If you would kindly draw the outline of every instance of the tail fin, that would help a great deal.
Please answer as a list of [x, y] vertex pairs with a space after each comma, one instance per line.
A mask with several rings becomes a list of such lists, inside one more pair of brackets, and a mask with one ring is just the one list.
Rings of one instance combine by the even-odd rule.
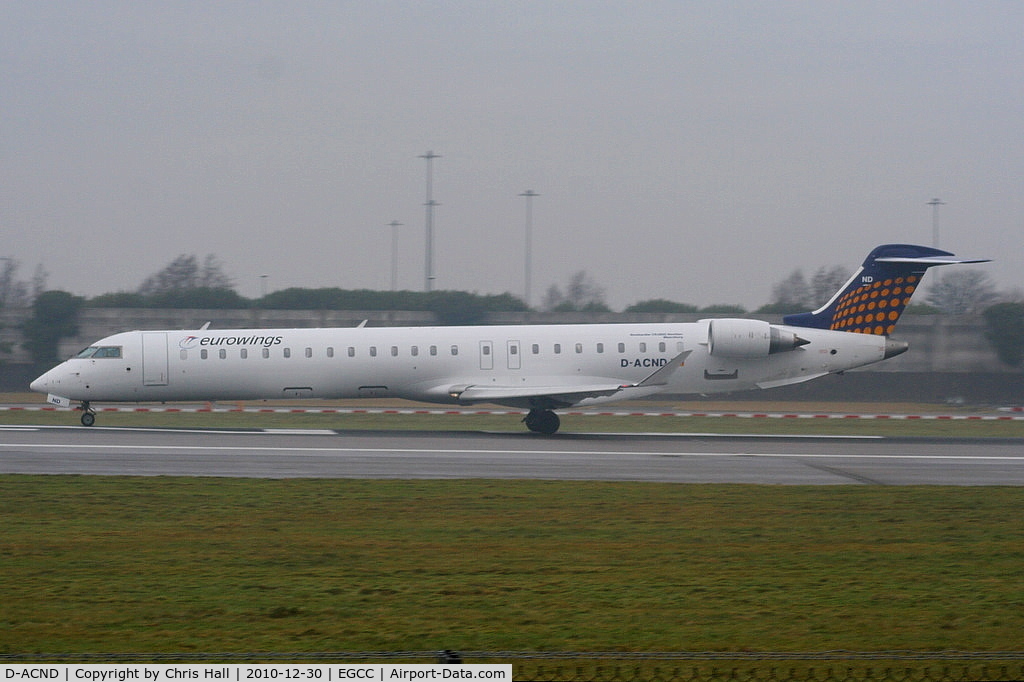
[[793, 326], [828, 329], [886, 336], [891, 334], [897, 321], [917, 288], [925, 271], [930, 267], [949, 264], [985, 262], [989, 259], [961, 259], [948, 252], [924, 246], [895, 244], [877, 246], [850, 279], [825, 305], [816, 311], [784, 316], [783, 323]]

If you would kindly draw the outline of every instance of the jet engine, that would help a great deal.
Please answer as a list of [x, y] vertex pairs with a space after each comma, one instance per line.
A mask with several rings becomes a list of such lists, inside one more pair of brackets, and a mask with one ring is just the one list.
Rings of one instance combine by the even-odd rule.
[[801, 338], [794, 333], [780, 329], [764, 321], [758, 320], [724, 318], [709, 320], [708, 337], [709, 353], [713, 356], [739, 358], [761, 358], [775, 353], [792, 351], [810, 342]]

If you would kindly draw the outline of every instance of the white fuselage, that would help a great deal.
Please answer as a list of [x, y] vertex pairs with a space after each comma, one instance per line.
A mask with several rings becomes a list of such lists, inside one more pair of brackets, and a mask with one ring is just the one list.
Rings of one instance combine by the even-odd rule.
[[459, 397], [464, 387], [493, 388], [490, 402], [530, 408], [549, 393], [562, 395], [545, 407], [561, 407], [635, 397], [637, 392], [569, 397], [574, 387], [635, 385], [670, 362], [680, 365], [647, 393], [716, 393], [786, 385], [876, 362], [892, 354], [887, 337], [775, 325], [776, 330], [799, 335], [803, 345], [780, 352], [739, 351], [715, 352], [709, 344], [709, 319], [693, 323], [380, 328], [266, 329], [251, 330], [134, 331], [115, 334], [94, 345], [121, 351], [67, 360], [32, 382], [32, 389], [79, 401], [145, 401], [244, 400], [284, 398], [350, 398], [390, 396], [430, 402], [472, 402]]

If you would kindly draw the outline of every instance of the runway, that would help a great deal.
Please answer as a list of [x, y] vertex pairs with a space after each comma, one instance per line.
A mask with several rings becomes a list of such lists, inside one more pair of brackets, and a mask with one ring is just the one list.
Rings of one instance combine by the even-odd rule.
[[1024, 485], [1024, 439], [962, 439], [730, 436], [671, 434], [561, 434], [551, 437], [520, 433], [293, 430], [241, 431], [14, 426], [0, 426], [0, 474], [71, 474], [94, 475], [253, 477], [257, 478], [508, 479], [583, 480], [801, 485], [867, 484], [872, 485]]

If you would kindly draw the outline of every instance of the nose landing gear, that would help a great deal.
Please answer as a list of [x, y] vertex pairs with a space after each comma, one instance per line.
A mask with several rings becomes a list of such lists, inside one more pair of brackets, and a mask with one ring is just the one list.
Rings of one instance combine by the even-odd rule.
[[523, 420], [528, 429], [534, 432], [546, 435], [551, 435], [558, 431], [560, 424], [560, 420], [557, 414], [551, 410], [541, 409], [531, 409]]
[[95, 420], [95, 414], [90, 405], [89, 401], [83, 401], [79, 409], [83, 412], [80, 419], [82, 425], [88, 427], [94, 426]]

